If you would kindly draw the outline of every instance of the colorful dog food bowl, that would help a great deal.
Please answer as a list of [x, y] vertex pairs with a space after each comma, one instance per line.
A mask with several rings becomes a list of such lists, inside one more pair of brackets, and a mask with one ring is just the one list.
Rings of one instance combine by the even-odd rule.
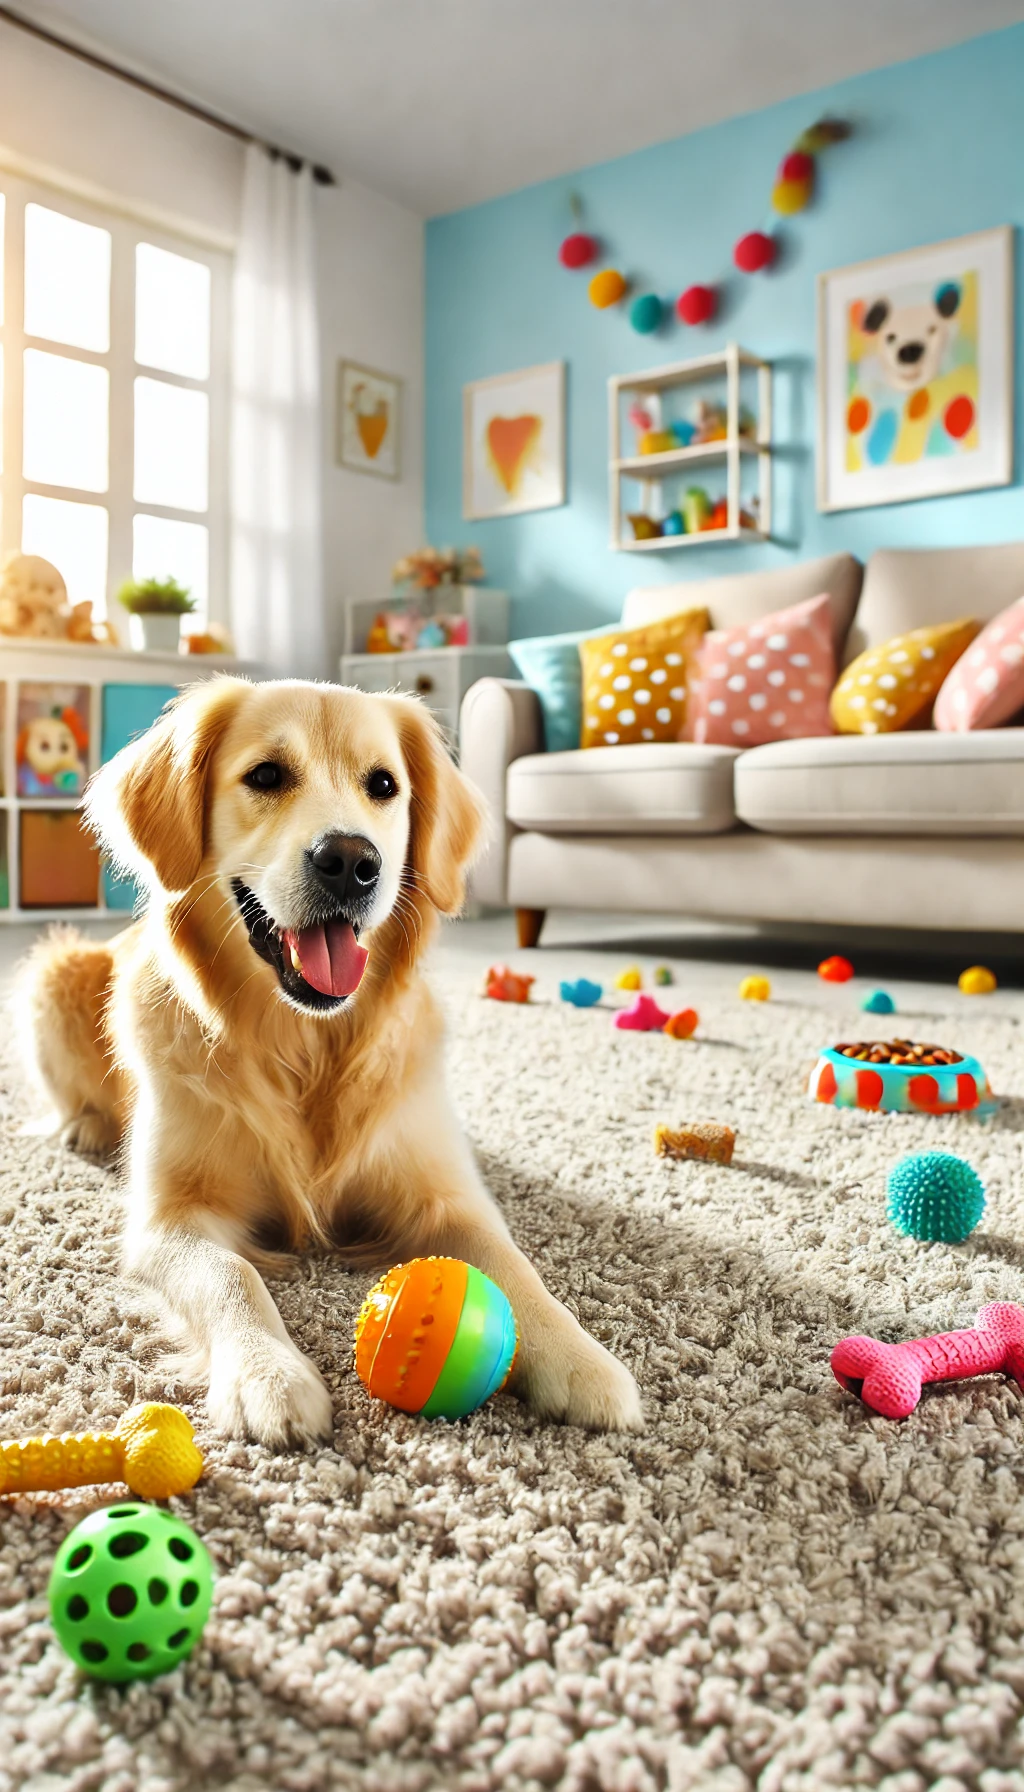
[[811, 1076], [807, 1091], [816, 1101], [842, 1107], [855, 1107], [876, 1111], [939, 1114], [957, 1112], [991, 1112], [995, 1104], [986, 1074], [977, 1060], [944, 1047], [897, 1040], [842, 1044], [822, 1051]]

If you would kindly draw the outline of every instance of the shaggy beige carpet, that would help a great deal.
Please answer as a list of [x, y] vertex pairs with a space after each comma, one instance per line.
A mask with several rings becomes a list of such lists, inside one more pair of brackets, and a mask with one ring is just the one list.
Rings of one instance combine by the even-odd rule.
[[[160, 1380], [153, 1326], [115, 1268], [120, 1199], [113, 1178], [18, 1130], [21, 1104], [8, 1073], [0, 1225], [2, 1434], [109, 1424], [134, 1398], [179, 1395], [192, 1412], [209, 1469], [195, 1495], [174, 1505], [203, 1535], [220, 1573], [214, 1611], [195, 1657], [167, 1679], [122, 1690], [81, 1683], [48, 1628], [45, 1587], [57, 1543], [95, 1501], [87, 1494], [0, 1502], [0, 1787], [26, 1792], [316, 1792], [535, 1791], [604, 1792], [783, 1792], [868, 1786], [891, 1792], [1020, 1792], [1024, 1785], [1024, 1396], [1002, 1378], [932, 1390], [902, 1426], [871, 1416], [829, 1376], [830, 1344], [854, 1328], [893, 1338], [968, 1323], [982, 1302], [1024, 1295], [1023, 1101], [1011, 1098], [990, 1123], [837, 1113], [806, 1102], [800, 1080], [820, 1044], [889, 1028], [855, 1012], [860, 992], [775, 974], [776, 999], [764, 1007], [737, 1001], [735, 969], [681, 969], [678, 999], [696, 997], [703, 1023], [696, 1044], [615, 1032], [606, 1011], [574, 1012], [556, 1001], [567, 960], [544, 954], [536, 1007], [502, 1008], [450, 978], [452, 1081], [487, 1175], [516, 1232], [556, 1291], [638, 1374], [649, 1422], [635, 1439], [540, 1425], [506, 1395], [459, 1426], [418, 1422], [368, 1403], [350, 1368], [350, 1330], [369, 1278], [318, 1260], [275, 1290], [293, 1336], [322, 1366], [335, 1397], [334, 1449], [282, 1457], [209, 1435], [201, 1400]], [[883, 1219], [884, 1171], [902, 1151], [928, 1144], [964, 1151], [985, 1177], [991, 1206], [977, 1234], [958, 1249], [902, 1241]], [[983, 999], [903, 988], [899, 1028], [975, 1051], [1009, 1097], [1023, 1088], [1020, 995]], [[652, 1126], [694, 1118], [730, 1120], [740, 1135], [733, 1169], [655, 1160]]]

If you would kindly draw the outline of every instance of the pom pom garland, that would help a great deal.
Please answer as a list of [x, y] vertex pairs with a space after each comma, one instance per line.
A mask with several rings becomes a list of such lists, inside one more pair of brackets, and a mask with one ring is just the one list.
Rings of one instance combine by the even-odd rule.
[[717, 296], [714, 289], [705, 285], [696, 284], [686, 288], [677, 301], [676, 309], [681, 320], [690, 326], [696, 326], [710, 321], [714, 315], [717, 303]]
[[760, 231], [752, 231], [739, 239], [735, 246], [733, 257], [736, 267], [742, 272], [750, 274], [764, 270], [772, 265], [776, 252], [776, 245], [772, 236]]
[[591, 303], [598, 309], [606, 309], [617, 304], [627, 292], [627, 281], [618, 269], [604, 269], [593, 276], [588, 287], [588, 295]]
[[661, 300], [657, 295], [648, 293], [640, 296], [632, 304], [629, 315], [631, 325], [638, 333], [647, 334], [654, 332], [661, 324], [664, 308]]
[[577, 270], [590, 264], [598, 255], [598, 244], [595, 238], [585, 233], [577, 232], [566, 237], [559, 248], [559, 260], [564, 267], [571, 270]]

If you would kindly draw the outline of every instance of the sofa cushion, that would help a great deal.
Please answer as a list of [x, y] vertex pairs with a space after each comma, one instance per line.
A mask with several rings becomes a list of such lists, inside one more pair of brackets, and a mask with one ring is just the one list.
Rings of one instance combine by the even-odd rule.
[[805, 562], [784, 565], [765, 571], [728, 575], [708, 580], [635, 588], [625, 598], [621, 625], [627, 628], [662, 618], [691, 606], [706, 606], [714, 629], [729, 628], [754, 622], [769, 614], [825, 593], [829, 595], [837, 664], [841, 658], [858, 603], [863, 573], [862, 564], [849, 554], [841, 553]]
[[932, 705], [945, 678], [978, 633], [979, 624], [969, 618], [903, 632], [880, 646], [867, 649], [846, 668], [833, 690], [830, 706], [831, 718], [838, 733], [865, 734], [894, 733], [927, 722]]
[[875, 736], [848, 735], [774, 743], [744, 753], [735, 769], [735, 805], [738, 818], [760, 831], [789, 834], [1024, 836], [1024, 728], [972, 733], [915, 732]]
[[530, 755], [515, 760], [509, 768], [507, 782], [507, 817], [520, 828], [553, 834], [628, 835], [672, 835], [717, 833], [734, 826], [733, 769], [738, 751], [729, 747], [667, 742]]
[[[867, 566], [855, 622], [848, 638], [843, 659], [849, 662], [867, 646], [879, 646], [904, 631], [970, 616], [984, 624], [1024, 594], [1024, 541], [983, 546], [909, 550], [887, 549], [872, 554]], [[694, 591], [693, 602], [708, 601]]]

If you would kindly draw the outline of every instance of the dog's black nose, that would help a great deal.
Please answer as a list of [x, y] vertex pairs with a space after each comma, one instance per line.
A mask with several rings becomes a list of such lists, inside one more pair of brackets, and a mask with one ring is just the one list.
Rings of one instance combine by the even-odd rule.
[[381, 868], [380, 854], [366, 838], [332, 832], [321, 837], [308, 852], [315, 876], [320, 885], [341, 903], [351, 903], [370, 896], [377, 885]]
[[897, 358], [901, 364], [914, 365], [923, 357], [925, 351], [923, 343], [918, 341], [910, 341], [902, 344], [897, 352]]

